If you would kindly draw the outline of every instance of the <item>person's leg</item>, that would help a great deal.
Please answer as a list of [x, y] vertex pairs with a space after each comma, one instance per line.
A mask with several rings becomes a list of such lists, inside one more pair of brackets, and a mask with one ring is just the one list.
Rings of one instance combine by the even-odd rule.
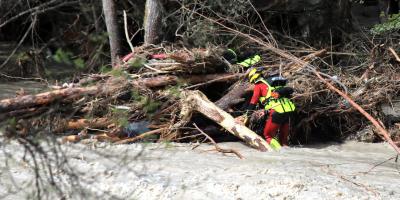
[[289, 128], [289, 123], [287, 122], [283, 124], [280, 127], [280, 131], [279, 140], [282, 146], [288, 146], [288, 142]]
[[271, 113], [266, 121], [266, 122], [264, 130], [264, 135], [269, 145], [274, 136], [275, 138], [276, 133], [279, 128], [279, 124], [273, 123], [272, 121], [272, 117]]

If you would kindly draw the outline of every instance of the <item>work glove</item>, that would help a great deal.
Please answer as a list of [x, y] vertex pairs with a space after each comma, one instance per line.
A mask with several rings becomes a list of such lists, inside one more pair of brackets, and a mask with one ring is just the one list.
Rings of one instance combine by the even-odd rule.
[[262, 119], [265, 115], [265, 111], [263, 110], [259, 110], [254, 113], [256, 113], [256, 117], [258, 121], [259, 120]]
[[271, 95], [272, 98], [277, 99], [280, 97], [279, 93], [277, 92], [272, 92]]
[[235, 121], [236, 123], [241, 125], [246, 126], [246, 122], [247, 124], [248, 122], [249, 121], [247, 116], [248, 115], [244, 114], [240, 116], [235, 118]]

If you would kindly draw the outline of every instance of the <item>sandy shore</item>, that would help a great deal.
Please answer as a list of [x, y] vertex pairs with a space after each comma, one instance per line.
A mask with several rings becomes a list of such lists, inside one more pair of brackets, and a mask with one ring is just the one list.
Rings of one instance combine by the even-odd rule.
[[[375, 144], [353, 143], [307, 147], [294, 147], [278, 152], [262, 153], [247, 147], [240, 143], [222, 143], [221, 147], [237, 149], [246, 158], [242, 160], [231, 154], [225, 155], [212, 151], [204, 151], [214, 148], [205, 144], [193, 150], [189, 144], [139, 144], [111, 146], [107, 144], [100, 144], [96, 146], [77, 144], [62, 145], [61, 148], [68, 159], [68, 167], [62, 163], [52, 162], [54, 182], [61, 188], [63, 196], [67, 199], [201, 199], [314, 199], [400, 199], [400, 164], [395, 163], [394, 159], [372, 168], [377, 164], [382, 162], [394, 156], [394, 151], [386, 144]], [[8, 144], [2, 143], [2, 151], [0, 155], [0, 164], [1, 168], [0, 179], [0, 194], [3, 199], [30, 199], [35, 197], [35, 175], [31, 161], [23, 161], [24, 150], [15, 141]], [[43, 194], [50, 194], [45, 198], [52, 199], [60, 193], [45, 184]], [[45, 150], [51, 152], [52, 148], [46, 145]], [[71, 178], [68, 174], [73, 172], [76, 176]], [[45, 175], [45, 170], [41, 170], [40, 174]], [[47, 169], [45, 165], [40, 168]]]

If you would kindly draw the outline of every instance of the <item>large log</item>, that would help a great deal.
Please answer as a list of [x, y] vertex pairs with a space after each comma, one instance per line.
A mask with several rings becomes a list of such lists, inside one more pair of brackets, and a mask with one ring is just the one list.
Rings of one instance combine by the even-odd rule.
[[204, 83], [206, 84], [218, 82], [229, 82], [238, 80], [241, 75], [239, 74], [225, 73], [221, 73], [223, 74], [216, 74], [196, 75], [186, 76], [180, 77], [172, 75], [164, 75], [155, 77], [138, 79], [131, 82], [135, 85], [142, 85], [149, 88], [155, 88], [159, 87], [175, 85], [179, 82], [191, 84], [197, 84]]
[[250, 83], [246, 82], [239, 81], [233, 85], [229, 90], [229, 92], [217, 101], [215, 103], [218, 107], [224, 110], [226, 110], [232, 106], [244, 101], [243, 97], [247, 92], [251, 92], [252, 90], [252, 86]]
[[110, 124], [111, 126], [112, 122], [110, 119], [103, 117], [104, 118], [85, 119], [76, 119], [68, 121], [62, 122], [61, 122], [59, 127], [54, 131], [59, 132], [63, 132], [67, 130], [76, 130], [88, 128], [94, 129], [98, 129], [107, 128]]
[[72, 120], [67, 123], [67, 129], [81, 129], [86, 127], [95, 128], [105, 128], [112, 123], [108, 118], [96, 118], [94, 119], [84, 119]]
[[169, 85], [176, 85], [178, 82], [178, 78], [177, 76], [169, 75], [162, 75], [164, 76], [159, 76], [155, 77], [138, 79], [139, 80], [134, 80], [132, 83], [135, 85], [141, 85], [146, 87], [151, 88], [161, 87]]
[[261, 151], [273, 151], [273, 150], [264, 139], [245, 126], [237, 123], [233, 117], [210, 101], [207, 98], [204, 94], [197, 90], [195, 91], [186, 91], [182, 92], [181, 96], [182, 104], [181, 114], [182, 122], [179, 124], [181, 125], [186, 122], [188, 122], [190, 117], [191, 117], [192, 111], [197, 111], [201, 113], [207, 117], [220, 125], [224, 128], [229, 132], [244, 141], [252, 147], [257, 149]]
[[23, 109], [31, 107], [36, 106], [46, 105], [52, 103], [57, 100], [63, 100], [72, 98], [76, 98], [87, 95], [107, 95], [112, 94], [121, 88], [125, 87], [127, 83], [124, 79], [119, 79], [111, 79], [104, 83], [93, 86], [87, 87], [80, 87], [60, 89], [55, 90], [34, 95], [26, 95], [13, 98], [0, 100], [0, 113], [3, 113], [15, 110]]
[[[100, 83], [94, 86], [86, 87], [79, 87], [60, 89], [55, 90], [34, 95], [26, 95], [8, 99], [0, 100], [0, 113], [3, 113], [15, 110], [28, 108], [33, 106], [46, 105], [58, 100], [69, 98], [75, 98], [86, 95], [106, 95], [114, 93], [120, 88], [127, 86], [127, 81], [123, 79], [113, 78], [104, 83]], [[222, 74], [195, 75], [183, 77], [182, 82], [190, 84], [196, 84], [210, 81], [217, 82], [226, 82], [238, 80], [241, 74], [236, 75], [229, 73]], [[132, 82], [135, 85], [142, 85], [149, 88], [153, 88], [177, 84], [179, 80], [178, 76], [166, 75], [150, 78], [139, 79]]]
[[45, 105], [54, 102], [55, 100], [64, 98], [78, 94], [84, 95], [87, 94], [96, 94], [99, 89], [97, 86], [90, 86], [92, 87], [81, 88], [83, 87], [73, 88], [69, 88], [63, 89], [42, 93], [35, 95], [27, 95], [9, 99], [5, 99], [0, 101], [0, 112], [6, 112], [30, 107], [40, 105]]

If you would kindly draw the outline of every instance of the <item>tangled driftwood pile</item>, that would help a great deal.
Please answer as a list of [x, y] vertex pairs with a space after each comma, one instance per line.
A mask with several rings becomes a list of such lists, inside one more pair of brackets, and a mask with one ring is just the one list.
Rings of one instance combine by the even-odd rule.
[[[63, 135], [64, 141], [70, 142], [107, 141], [118, 144], [130, 143], [141, 140], [156, 141], [191, 141], [204, 139], [204, 134], [189, 122], [207, 121], [199, 127], [223, 135], [220, 125], [227, 131], [240, 138], [250, 145], [261, 150], [270, 149], [262, 138], [247, 128], [237, 123], [232, 116], [240, 116], [244, 110], [245, 99], [251, 92], [253, 87], [244, 80], [245, 70], [231, 65], [222, 59], [223, 48], [213, 47], [202, 49], [189, 49], [177, 46], [151, 46], [135, 48], [133, 53], [124, 58], [124, 63], [110, 71], [102, 74], [94, 74], [83, 78], [78, 82], [55, 87], [48, 92], [35, 95], [24, 95], [0, 101], [0, 117], [7, 125], [6, 132], [9, 137], [35, 135], [40, 132]], [[327, 55], [327, 50], [321, 50], [295, 56], [284, 51], [261, 43], [257, 50], [266, 58], [259, 65], [264, 67], [267, 74], [278, 70], [289, 80], [296, 93], [294, 97], [301, 118], [296, 121], [293, 131], [306, 136], [315, 124], [328, 123], [339, 128], [347, 135], [367, 126], [367, 120], [361, 119], [359, 112], [351, 100], [352, 99], [364, 109], [370, 111], [375, 118], [380, 116], [378, 105], [391, 99], [398, 94], [400, 73], [398, 66], [399, 58], [395, 57], [396, 67], [390, 67], [373, 61], [369, 65], [347, 68], [328, 67], [314, 68], [324, 62], [323, 57]], [[346, 99], [334, 92], [338, 88], [351, 98]], [[394, 51], [384, 55], [398, 55]]]

